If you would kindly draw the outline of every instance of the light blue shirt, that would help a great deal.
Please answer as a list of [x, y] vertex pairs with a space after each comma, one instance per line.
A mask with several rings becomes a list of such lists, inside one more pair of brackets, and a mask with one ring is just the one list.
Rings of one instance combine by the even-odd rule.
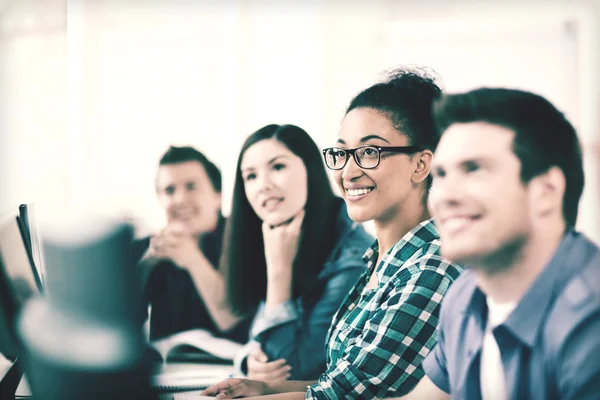
[[[506, 382], [506, 392], [510, 399], [600, 399], [600, 248], [582, 235], [568, 230], [553, 257], [536, 279], [504, 323], [494, 328], [493, 333], [500, 350]], [[440, 389], [458, 399], [481, 399], [480, 380], [480, 358], [487, 317], [486, 296], [477, 286], [473, 272], [468, 271], [452, 286], [442, 304], [441, 318], [437, 345], [423, 363], [427, 375]]]

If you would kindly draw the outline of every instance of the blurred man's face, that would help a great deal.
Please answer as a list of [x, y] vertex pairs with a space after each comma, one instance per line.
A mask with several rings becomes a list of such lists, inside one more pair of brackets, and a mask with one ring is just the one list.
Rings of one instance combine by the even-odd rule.
[[511, 149], [515, 133], [507, 128], [482, 122], [455, 124], [451, 125], [443, 134], [435, 154], [433, 171], [434, 181], [429, 198], [429, 208], [438, 226], [442, 243], [441, 251], [445, 257], [456, 262], [475, 265], [485, 264], [491, 258], [519, 250], [532, 230], [529, 189], [520, 179], [520, 161]]
[[168, 224], [178, 223], [183, 224], [190, 234], [199, 235], [216, 230], [221, 207], [221, 194], [216, 192], [202, 164], [196, 161], [189, 161], [180, 163], [160, 166], [157, 174], [156, 185], [158, 198], [166, 213]]

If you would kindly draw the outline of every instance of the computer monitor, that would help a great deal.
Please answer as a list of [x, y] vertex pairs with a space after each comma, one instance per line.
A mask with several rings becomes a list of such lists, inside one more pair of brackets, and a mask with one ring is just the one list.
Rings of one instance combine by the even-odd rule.
[[17, 218], [18, 225], [20, 229], [21, 234], [34, 275], [39, 291], [43, 291], [42, 279], [43, 263], [43, 258], [41, 248], [41, 240], [39, 237], [39, 231], [35, 223], [33, 204], [21, 204], [19, 207], [19, 214]]
[[27, 204], [21, 204], [19, 207], [19, 213], [17, 218], [25, 246], [30, 256], [31, 260], [33, 260], [33, 255], [31, 243], [31, 236], [29, 220], [29, 212]]

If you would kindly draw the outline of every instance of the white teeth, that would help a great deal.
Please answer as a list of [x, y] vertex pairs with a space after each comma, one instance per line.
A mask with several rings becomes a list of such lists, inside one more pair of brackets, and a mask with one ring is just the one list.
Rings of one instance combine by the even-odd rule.
[[264, 202], [264, 207], [272, 207], [278, 204], [281, 200], [282, 199], [276, 198], [272, 198], [274, 199], [270, 199]]
[[359, 189], [347, 189], [346, 192], [347, 192], [349, 196], [358, 196], [366, 194], [372, 191], [374, 189], [372, 188], [363, 188]]
[[471, 222], [470, 218], [460, 217], [456, 217], [458, 218], [452, 218], [447, 220], [444, 224], [446, 229], [450, 231], [454, 231], [458, 229], [460, 229], [466, 225]]

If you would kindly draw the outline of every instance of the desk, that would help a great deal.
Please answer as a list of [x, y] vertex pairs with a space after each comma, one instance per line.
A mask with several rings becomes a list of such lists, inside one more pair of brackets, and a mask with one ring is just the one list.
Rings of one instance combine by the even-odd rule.
[[[234, 370], [233, 365], [227, 365], [208, 363], [170, 363], [157, 366], [154, 373], [164, 375], [175, 374], [180, 373], [184, 375], [188, 374], [197, 373], [202, 376], [211, 376], [216, 378], [216, 381], [227, 378]], [[15, 399], [34, 399], [24, 376], [20, 383], [16, 393]], [[166, 392], [159, 395], [159, 400], [171, 400], [179, 397], [173, 397], [179, 393], [188, 393], [186, 392]], [[1, 364], [0, 367], [0, 377], [4, 374], [10, 365]], [[195, 389], [194, 391], [189, 391], [190, 395], [200, 393]], [[192, 395], [189, 399], [193, 399]]]

